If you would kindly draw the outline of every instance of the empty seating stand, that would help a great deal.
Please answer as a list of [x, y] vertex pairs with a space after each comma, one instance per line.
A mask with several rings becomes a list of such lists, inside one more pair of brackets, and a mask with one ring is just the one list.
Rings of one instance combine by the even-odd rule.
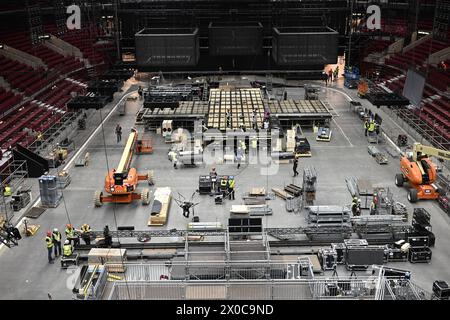
[[21, 102], [23, 98], [22, 95], [13, 93], [13, 92], [6, 90], [0, 87], [0, 114], [4, 113], [14, 106]]
[[103, 63], [105, 59], [103, 45], [96, 44], [97, 36], [100, 35], [100, 30], [95, 26], [91, 26], [89, 27], [85, 27], [80, 30], [71, 30], [62, 35], [61, 39], [75, 46], [81, 50], [85, 58], [87, 58], [92, 65]]
[[386, 64], [394, 66], [403, 69], [407, 69], [411, 65], [415, 66], [424, 64], [429, 55], [439, 51], [447, 47], [448, 45], [442, 42], [437, 41], [433, 40], [428, 40], [420, 44], [404, 53], [399, 53], [392, 56], [385, 61]]
[[31, 95], [37, 92], [43, 87], [47, 85], [57, 78], [55, 75], [51, 75], [47, 72], [41, 69], [34, 70], [34, 69], [28, 66], [6, 58], [0, 55], [0, 74], [2, 74], [11, 85], [12, 87], [16, 88], [21, 91], [27, 95]]
[[36, 99], [49, 105], [61, 109], [65, 109], [66, 104], [72, 99], [71, 92], [82, 93], [86, 92], [84, 88], [72, 82], [65, 80], [63, 80], [55, 84], [55, 86], [49, 89], [37, 96]]
[[450, 69], [445, 71], [443, 70], [432, 70], [429, 74], [427, 80], [429, 83], [438, 89], [445, 92], [449, 89], [450, 85]]
[[[45, 132], [64, 116], [67, 102], [71, 100], [73, 92], [84, 95], [86, 88], [68, 80], [61, 80], [55, 83], [59, 76], [72, 73], [71, 77], [86, 82], [88, 75], [83, 62], [71, 56], [65, 56], [41, 44], [32, 45], [28, 31], [16, 29], [18, 31], [0, 30], [0, 42], [41, 59], [48, 68], [42, 68], [34, 69], [28, 65], [13, 60], [0, 55], [0, 73], [8, 82], [11, 86], [12, 90], [0, 88], [0, 147], [5, 148], [19, 144], [28, 147], [35, 139], [37, 131]], [[90, 60], [91, 64], [103, 63], [105, 56], [102, 52], [104, 45], [95, 45], [98, 33], [98, 28], [94, 26], [80, 31], [71, 31], [62, 36], [70, 40], [68, 42], [76, 46], [84, 53], [84, 57]], [[5, 115], [5, 111], [14, 108], [25, 99], [33, 96], [34, 101], [26, 103], [18, 109]], [[56, 35], [56, 28], [44, 26], [45, 31]]]

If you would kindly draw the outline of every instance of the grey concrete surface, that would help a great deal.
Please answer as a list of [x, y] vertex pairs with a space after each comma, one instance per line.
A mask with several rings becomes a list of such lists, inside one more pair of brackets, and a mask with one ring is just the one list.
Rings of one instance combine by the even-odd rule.
[[[151, 209], [138, 201], [123, 205], [105, 204], [100, 208], [93, 208], [93, 191], [102, 189], [106, 171], [118, 164], [128, 133], [134, 125], [135, 115], [142, 102], [137, 102], [130, 105], [124, 117], [115, 112], [105, 124], [102, 131], [94, 137], [86, 150], [91, 154], [91, 164], [87, 167], [70, 167], [72, 182], [64, 192], [64, 202], [54, 209], [49, 209], [38, 219], [30, 222], [41, 226], [36, 236], [22, 239], [18, 247], [0, 250], [0, 299], [47, 299], [48, 292], [56, 299], [71, 299], [71, 271], [61, 270], [58, 261], [52, 265], [48, 264], [44, 239], [46, 231], [56, 227], [62, 230], [69, 221], [78, 228], [87, 221], [93, 229], [100, 230], [107, 224], [112, 229], [122, 225], [133, 225], [137, 230], [185, 228], [188, 221], [172, 200], [167, 226], [148, 228], [147, 223]], [[413, 207], [424, 207], [432, 214], [433, 231], [436, 236], [436, 245], [433, 249], [433, 257], [430, 264], [391, 263], [392, 267], [405, 268], [413, 272], [413, 280], [421, 287], [430, 290], [433, 281], [439, 279], [450, 281], [449, 256], [450, 235], [449, 230], [450, 219], [435, 203], [426, 201], [411, 206], [406, 199], [406, 189], [394, 186], [394, 175], [398, 172], [399, 160], [390, 158], [389, 165], [379, 166], [368, 153], [362, 122], [348, 109], [348, 99], [339, 92], [324, 88], [320, 94], [320, 98], [329, 102], [337, 115], [332, 122], [333, 137], [331, 142], [317, 142], [311, 129], [304, 132], [312, 147], [312, 157], [300, 159], [299, 172], [307, 165], [313, 165], [318, 173], [317, 205], [347, 205], [352, 201], [344, 180], [348, 177], [367, 178], [377, 185], [389, 187], [397, 200], [406, 204], [411, 213]], [[270, 176], [261, 175], [261, 165], [244, 165], [238, 170], [235, 164], [216, 164], [218, 174], [231, 174], [236, 176], [236, 201], [228, 201], [222, 206], [215, 205], [212, 196], [195, 196], [200, 203], [194, 210], [202, 221], [217, 221], [226, 224], [231, 204], [241, 204], [241, 195], [254, 187], [264, 187], [269, 190], [274, 187], [281, 187], [290, 183], [301, 184], [301, 176], [292, 178], [292, 164], [280, 164], [278, 174]], [[153, 138], [154, 154], [135, 156], [133, 164], [139, 171], [155, 170], [155, 186], [151, 187], [152, 192], [158, 187], [171, 187], [174, 193], [178, 192], [187, 197], [198, 188], [198, 176], [209, 172], [211, 166], [207, 165], [194, 168], [182, 168], [175, 170], [167, 158], [168, 146], [161, 137], [153, 133], [144, 133], [140, 127], [141, 136]], [[275, 214], [263, 219], [265, 227], [288, 227], [305, 225], [304, 213], [296, 214], [286, 212], [284, 200], [278, 199], [268, 201]], [[123, 126], [123, 141], [117, 144], [114, 129], [118, 122]], [[289, 97], [303, 97], [303, 91], [299, 88], [288, 88]], [[398, 128], [393, 122], [385, 118], [387, 127]], [[347, 91], [353, 99], [356, 95], [356, 91]], [[332, 85], [341, 91], [342, 83]], [[368, 101], [362, 100], [364, 107], [369, 105]], [[139, 188], [147, 187], [143, 182]], [[338, 269], [343, 274], [344, 270]]]

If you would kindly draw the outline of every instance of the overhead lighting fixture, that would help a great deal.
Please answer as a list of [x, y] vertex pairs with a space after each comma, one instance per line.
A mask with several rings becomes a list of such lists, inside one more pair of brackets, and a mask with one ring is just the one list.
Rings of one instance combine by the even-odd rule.
[[46, 35], [42, 35], [37, 38], [41, 40], [42, 39], [47, 40], [51, 38], [51, 36], [47, 34]]
[[0, 49], [4, 49], [4, 45], [2, 44], [0, 44]]
[[423, 31], [418, 31], [418, 34], [429, 35], [430, 33], [431, 32]]

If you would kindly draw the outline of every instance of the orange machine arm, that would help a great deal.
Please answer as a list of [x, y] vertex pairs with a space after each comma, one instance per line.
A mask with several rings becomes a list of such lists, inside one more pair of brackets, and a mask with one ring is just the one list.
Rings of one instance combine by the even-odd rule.
[[136, 129], [132, 129], [124, 149], [121, 159], [117, 168], [116, 171], [117, 174], [124, 174], [128, 172], [130, 168], [133, 155], [134, 155], [136, 142], [138, 138], [138, 134]]

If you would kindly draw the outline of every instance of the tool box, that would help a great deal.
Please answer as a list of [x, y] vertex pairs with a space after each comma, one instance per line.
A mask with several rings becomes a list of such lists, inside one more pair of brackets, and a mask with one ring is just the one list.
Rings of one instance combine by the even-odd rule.
[[337, 264], [337, 252], [331, 248], [327, 248], [325, 249], [320, 249], [318, 252], [319, 260], [324, 271], [325, 270], [333, 270], [335, 265]]
[[408, 242], [411, 246], [409, 250], [408, 260], [412, 263], [425, 262], [427, 263], [431, 261], [432, 253], [431, 249], [429, 247], [429, 238], [426, 236], [420, 236], [418, 237], [409, 237]]

